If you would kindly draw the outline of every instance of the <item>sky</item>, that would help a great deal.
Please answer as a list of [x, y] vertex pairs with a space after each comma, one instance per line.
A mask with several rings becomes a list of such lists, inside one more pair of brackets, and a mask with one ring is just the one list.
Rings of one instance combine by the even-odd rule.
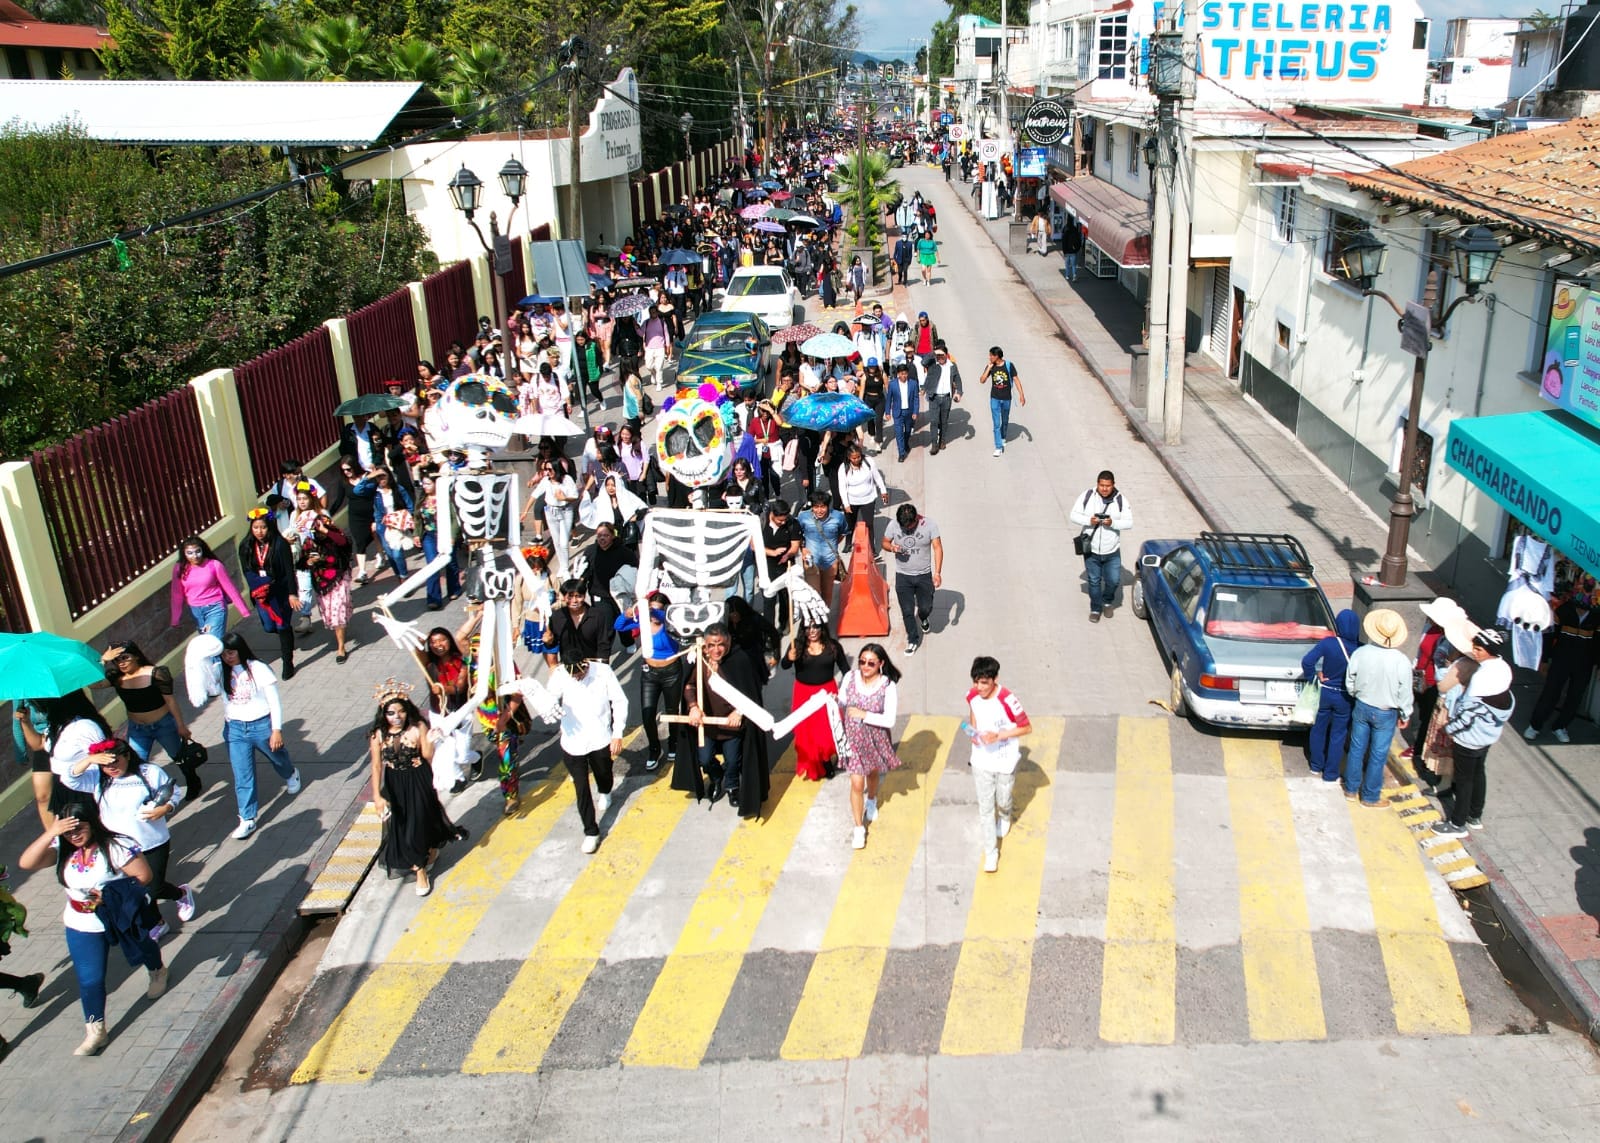
[[[861, 47], [866, 53], [886, 58], [897, 55], [910, 59], [917, 48], [912, 39], [926, 37], [932, 24], [947, 15], [948, 7], [943, 0], [856, 0], [861, 16]], [[1454, 17], [1474, 17], [1529, 14], [1538, 7], [1558, 13], [1561, 0], [1448, 0], [1422, 0], [1423, 12], [1432, 19], [1439, 34], [1445, 21]], [[1028, 0], [1015, 0], [1013, 23], [1026, 23]]]

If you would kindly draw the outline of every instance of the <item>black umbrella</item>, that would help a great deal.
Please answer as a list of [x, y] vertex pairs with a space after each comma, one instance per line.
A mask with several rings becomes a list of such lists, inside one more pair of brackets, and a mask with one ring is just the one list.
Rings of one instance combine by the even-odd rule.
[[384, 393], [367, 393], [346, 401], [337, 406], [334, 411], [335, 416], [352, 416], [372, 414], [406, 407], [407, 403], [404, 399]]

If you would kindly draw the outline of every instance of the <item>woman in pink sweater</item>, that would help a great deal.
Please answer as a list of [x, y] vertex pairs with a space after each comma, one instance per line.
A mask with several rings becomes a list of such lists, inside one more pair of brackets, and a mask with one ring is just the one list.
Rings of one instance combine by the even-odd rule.
[[231, 600], [242, 617], [248, 617], [249, 610], [226, 567], [199, 536], [191, 536], [181, 543], [173, 574], [171, 594], [171, 624], [175, 627], [179, 625], [183, 605], [187, 605], [201, 633], [212, 635], [220, 639], [226, 632], [227, 604]]

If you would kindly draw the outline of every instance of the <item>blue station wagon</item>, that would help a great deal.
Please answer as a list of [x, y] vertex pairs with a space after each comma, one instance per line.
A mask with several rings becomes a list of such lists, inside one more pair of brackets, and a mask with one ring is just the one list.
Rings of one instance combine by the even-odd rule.
[[1300, 687], [1301, 659], [1318, 640], [1332, 633], [1333, 615], [1302, 544], [1290, 535], [1204, 532], [1195, 540], [1152, 540], [1142, 544], [1130, 599], [1134, 613], [1149, 621], [1171, 671], [1171, 703], [1174, 713], [1225, 726], [1287, 729], [1297, 725], [1294, 710]]

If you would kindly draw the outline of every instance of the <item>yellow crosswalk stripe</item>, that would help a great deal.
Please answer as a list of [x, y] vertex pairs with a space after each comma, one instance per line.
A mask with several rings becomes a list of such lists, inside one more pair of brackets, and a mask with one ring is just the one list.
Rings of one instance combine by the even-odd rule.
[[997, 874], [978, 873], [947, 1009], [939, 1052], [950, 1055], [1017, 1053], [1022, 1046], [1047, 837], [1064, 726], [1061, 718], [1040, 718], [1023, 742], [1026, 763], [1016, 772], [1013, 796], [1017, 817], [1002, 844], [1002, 860]]
[[348, 1002], [291, 1077], [292, 1083], [359, 1083], [368, 1080], [387, 1057], [422, 1003], [451, 967], [505, 885], [545, 839], [555, 822], [573, 803], [572, 787], [563, 774], [541, 783], [523, 796], [523, 808], [516, 816], [500, 820], [476, 846], [442, 876], [410, 927]]
[[1101, 994], [1100, 1036], [1107, 1041], [1123, 1043], [1172, 1043], [1175, 1037], [1176, 993], [1174, 799], [1168, 722], [1163, 719], [1122, 717], [1118, 725], [1112, 844]]
[[1326, 1030], [1301, 864], [1278, 742], [1265, 739], [1224, 737], [1222, 745], [1230, 808], [1230, 829], [1234, 839], [1238, 868], [1242, 952], [1249, 1024], [1253, 1040], [1312, 1040], [1325, 1038]]
[[860, 1055], [912, 859], [923, 838], [927, 817], [960, 722], [957, 718], [916, 716], [908, 722], [898, 753], [905, 765], [885, 777], [880, 792], [880, 815], [872, 828], [867, 847], [855, 854], [835, 902], [827, 928], [781, 1050], [784, 1059], [848, 1059]]
[[1347, 802], [1368, 884], [1378, 938], [1388, 977], [1397, 1029], [1403, 1035], [1470, 1033], [1470, 1020], [1452, 955], [1442, 932], [1424, 869], [1412, 837], [1394, 815]]
[[626, 804], [600, 848], [569, 886], [504, 997], [490, 1015], [462, 1066], [465, 1074], [483, 1074], [536, 1071], [596, 963], [629, 900], [692, 801], [684, 792], [672, 790], [664, 775]]
[[694, 1068], [703, 1060], [752, 940], [799, 831], [815, 803], [823, 783], [798, 780], [791, 765], [780, 764], [773, 776], [770, 817], [760, 825], [736, 829], [694, 906], [671, 954], [667, 959], [634, 1026], [621, 1058], [624, 1065]]

